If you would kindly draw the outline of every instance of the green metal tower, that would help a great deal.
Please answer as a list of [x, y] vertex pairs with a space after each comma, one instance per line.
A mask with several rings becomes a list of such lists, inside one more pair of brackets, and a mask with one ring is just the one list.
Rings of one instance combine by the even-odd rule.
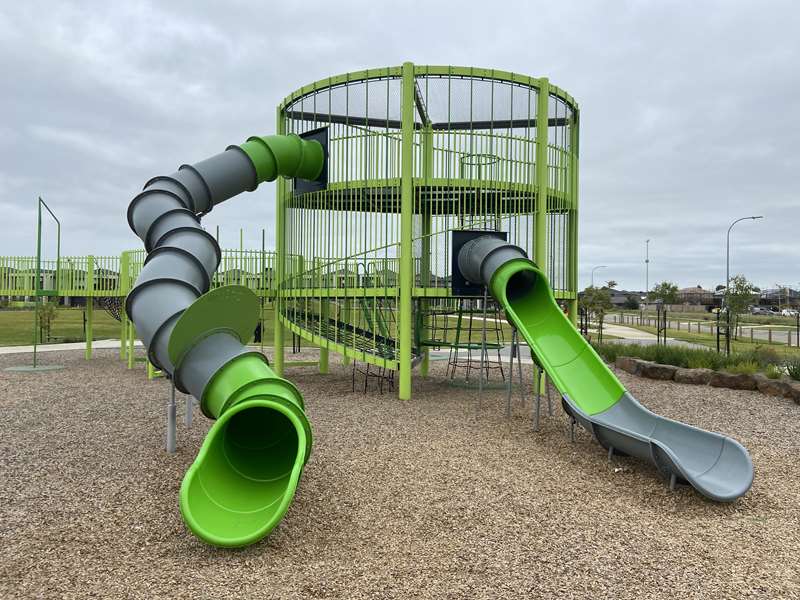
[[507, 231], [509, 241], [523, 248], [548, 275], [558, 299], [565, 302], [573, 323], [577, 313], [578, 106], [571, 96], [546, 80], [498, 70], [405, 63], [401, 66], [366, 70], [320, 80], [291, 93], [277, 108], [277, 132], [303, 135], [324, 128], [328, 141], [327, 185], [314, 187], [287, 181], [278, 185], [276, 219], [276, 279], [278, 283], [275, 340], [275, 366], [280, 374], [283, 367], [283, 327], [321, 347], [320, 369], [326, 372], [328, 352], [399, 371], [399, 397], [410, 399], [412, 371], [417, 365], [423, 375], [427, 369], [427, 350], [414, 341], [424, 338], [429, 307], [451, 296], [450, 234], [459, 228]]

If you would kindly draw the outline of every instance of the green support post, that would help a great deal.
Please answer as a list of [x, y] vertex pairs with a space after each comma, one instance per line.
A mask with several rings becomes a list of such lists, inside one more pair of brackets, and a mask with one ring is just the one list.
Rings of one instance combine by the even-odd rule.
[[[280, 176], [276, 182], [276, 219], [275, 242], [275, 273], [274, 326], [273, 368], [275, 373], [282, 378], [284, 371], [284, 332], [280, 318], [283, 302], [281, 291], [284, 279], [285, 267], [285, 233], [284, 198], [286, 181]], [[280, 106], [277, 110], [276, 123], [276, 133], [285, 135], [285, 126], [282, 111]]]
[[127, 336], [128, 344], [127, 361], [127, 365], [128, 369], [132, 369], [134, 367], [135, 359], [135, 339], [136, 335], [134, 326], [133, 322], [129, 320], [128, 323], [128, 332]]
[[536, 201], [534, 251], [533, 259], [544, 272], [549, 275], [547, 259], [547, 202], [549, 177], [548, 170], [548, 128], [549, 94], [549, 82], [547, 78], [540, 78], [539, 83], [537, 97], [536, 128], [536, 156], [535, 167], [536, 189]]
[[[121, 254], [120, 260], [119, 291], [124, 303], [130, 288], [130, 253], [126, 251]], [[120, 336], [120, 359], [123, 360], [126, 358], [127, 347], [128, 319], [126, 311], [122, 310], [120, 316], [121, 327]]]
[[411, 396], [411, 351], [413, 322], [412, 317], [412, 296], [414, 281], [413, 249], [412, 242], [414, 193], [413, 188], [414, 103], [414, 68], [412, 62], [405, 62], [402, 67], [402, 98], [401, 103], [402, 117], [401, 160], [401, 226], [399, 282], [400, 286], [399, 309], [399, 399], [408, 400]]
[[[326, 345], [320, 345], [318, 369], [320, 374], [329, 374], [329, 351]], [[330, 311], [330, 302], [327, 300], [320, 300], [320, 321], [326, 325], [328, 322]]]
[[[347, 322], [352, 322], [352, 301], [348, 298], [343, 299], [343, 306], [342, 310], [344, 315], [344, 320]], [[346, 367], [350, 366], [351, 360], [349, 356], [343, 354], [342, 359], [342, 365]]]
[[573, 114], [573, 121], [570, 128], [570, 147], [571, 175], [572, 179], [571, 186], [571, 206], [569, 214], [569, 240], [570, 260], [570, 287], [574, 294], [574, 298], [570, 299], [568, 306], [569, 318], [573, 325], [577, 328], [578, 324], [578, 194], [579, 180], [578, 176], [579, 156], [579, 111], [575, 107]]
[[86, 285], [86, 306], [85, 343], [85, 359], [88, 360], [92, 358], [93, 330], [93, 310], [94, 288], [94, 256], [90, 255], [87, 258]]
[[[422, 213], [422, 230], [420, 267], [421, 285], [427, 289], [430, 285], [431, 266], [430, 261], [430, 248], [432, 228], [432, 220], [430, 204], [425, 202], [421, 207]], [[431, 124], [427, 123], [423, 130], [422, 140], [423, 156], [423, 176], [426, 187], [430, 187], [433, 168], [433, 130]], [[430, 305], [428, 298], [422, 298], [420, 302], [420, 308], [423, 313], [419, 335], [420, 340], [427, 340], [429, 336], [429, 317], [427, 313]], [[423, 357], [420, 366], [420, 375], [424, 377], [428, 376], [430, 363], [429, 354], [429, 348], [420, 346]]]

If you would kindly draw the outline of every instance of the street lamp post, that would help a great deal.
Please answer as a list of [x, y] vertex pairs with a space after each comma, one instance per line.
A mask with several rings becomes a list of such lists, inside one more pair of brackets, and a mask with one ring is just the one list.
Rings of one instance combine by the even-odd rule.
[[728, 300], [730, 276], [730, 232], [736, 223], [746, 220], [753, 220], [762, 219], [764, 216], [749, 216], [734, 220], [729, 227], [727, 231], [726, 244], [726, 279], [725, 294], [724, 298], [725, 302], [725, 307], [728, 307]]
[[605, 265], [599, 265], [594, 267], [593, 267], [591, 271], [591, 287], [594, 287], [594, 272], [598, 269], [603, 268], [607, 268], [607, 266]]
[[649, 247], [650, 239], [646, 239], [646, 257], [645, 261], [646, 269], [646, 295], [649, 294]]
[[730, 355], [730, 322], [729, 294], [730, 272], [730, 234], [733, 227], [739, 222], [746, 220], [755, 220], [763, 218], [763, 216], [750, 216], [737, 219], [732, 222], [727, 230], [726, 241], [726, 282], [724, 300], [724, 306], [726, 309], [726, 354]]

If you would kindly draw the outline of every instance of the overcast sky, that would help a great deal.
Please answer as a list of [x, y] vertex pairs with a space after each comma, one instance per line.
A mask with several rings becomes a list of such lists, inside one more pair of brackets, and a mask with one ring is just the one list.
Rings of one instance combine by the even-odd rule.
[[[800, 283], [800, 4], [796, 2], [519, 2], [311, 2], [33, 2], [4, 2], [0, 8], [0, 157], [0, 254], [33, 254], [35, 247], [35, 198], [40, 194], [62, 219], [64, 254], [115, 254], [141, 245], [126, 226], [125, 211], [130, 200], [148, 178], [209, 156], [252, 135], [274, 133], [275, 105], [293, 89], [335, 73], [411, 62], [488, 67], [544, 77], [571, 93], [581, 105], [580, 286], [588, 285], [591, 266], [608, 265], [597, 273], [597, 281], [613, 278], [626, 289], [644, 289], [644, 239], [651, 238], [650, 283], [670, 279], [681, 285], [714, 285], [724, 280], [726, 226], [737, 217], [763, 213], [765, 220], [739, 223], [732, 234], [732, 273], [742, 273], [761, 286]], [[238, 246], [239, 227], [245, 226], [245, 244], [260, 248], [261, 226], [273, 237], [274, 186], [266, 185], [259, 191], [216, 208], [203, 223], [222, 230], [222, 246]]]

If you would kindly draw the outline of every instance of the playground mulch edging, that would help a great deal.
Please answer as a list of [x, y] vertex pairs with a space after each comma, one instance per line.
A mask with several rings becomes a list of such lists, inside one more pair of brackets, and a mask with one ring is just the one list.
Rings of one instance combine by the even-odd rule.
[[649, 379], [666, 380], [672, 380], [678, 383], [697, 385], [708, 385], [714, 387], [738, 390], [757, 390], [767, 395], [785, 398], [793, 400], [796, 404], [800, 404], [800, 382], [796, 382], [786, 376], [779, 379], [771, 379], [762, 374], [730, 373], [703, 368], [691, 369], [656, 363], [632, 357], [623, 356], [617, 358], [615, 362], [616, 367], [628, 373]]
[[[207, 547], [185, 531], [177, 505], [179, 484], [211, 424], [195, 410], [195, 423], [188, 431], [179, 420], [177, 454], [164, 453], [163, 425], [169, 384], [164, 380], [147, 381], [141, 365], [129, 372], [111, 351], [103, 351], [87, 363], [80, 352], [52, 352], [41, 360], [66, 365], [66, 370], [33, 374], [0, 372], [0, 409], [8, 423], [0, 440], [0, 597], [233, 597], [320, 598], [787, 598], [800, 596], [800, 507], [797, 501], [800, 442], [798, 407], [787, 399], [766, 397], [759, 393], [639, 378], [619, 371], [623, 384], [648, 407], [665, 416], [734, 436], [750, 450], [757, 471], [753, 489], [735, 504], [714, 504], [685, 487], [671, 493], [652, 467], [634, 459], [615, 456], [611, 462], [589, 434], [580, 430], [573, 445], [556, 397], [553, 417], [543, 417], [540, 432], [531, 432], [531, 406], [514, 399], [512, 420], [506, 420], [504, 391], [494, 389], [484, 394], [478, 411], [476, 390], [452, 388], [444, 379], [444, 364], [434, 362], [429, 380], [415, 379], [415, 399], [400, 403], [392, 393], [351, 393], [351, 371], [332, 360], [330, 376], [318, 375], [313, 367], [291, 368], [287, 374], [303, 393], [316, 440], [296, 498], [283, 523], [265, 540], [249, 548], [225, 551]], [[0, 357], [0, 368], [21, 363], [22, 356]]]

